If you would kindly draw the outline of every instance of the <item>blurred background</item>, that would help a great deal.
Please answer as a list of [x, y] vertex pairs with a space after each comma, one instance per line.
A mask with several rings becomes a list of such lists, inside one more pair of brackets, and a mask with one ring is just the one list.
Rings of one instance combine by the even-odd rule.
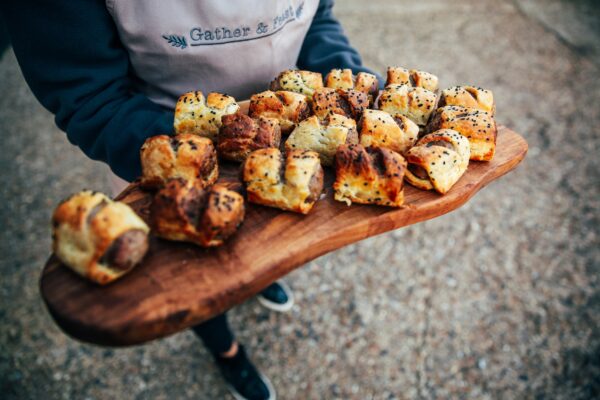
[[[463, 207], [440, 218], [372, 238], [316, 259], [287, 277], [298, 299], [291, 314], [270, 313], [252, 300], [230, 311], [231, 324], [259, 367], [271, 378], [281, 399], [527, 399], [588, 399], [600, 397], [600, 240], [600, 7], [596, 0], [425, 0], [419, 1], [339, 0], [334, 11], [367, 65], [383, 74], [388, 64], [426, 70], [439, 75], [442, 87], [470, 83], [494, 90], [499, 122], [521, 133], [530, 144], [529, 154], [519, 169], [488, 186]], [[85, 187], [108, 192], [104, 166], [87, 159], [54, 125], [52, 116], [37, 103], [24, 81], [4, 31], [0, 29], [0, 126], [2, 146], [0, 153], [1, 222], [0, 249], [0, 391], [2, 399], [207, 399], [228, 398], [222, 381], [207, 352], [192, 334], [185, 332], [146, 345], [117, 350], [79, 343], [64, 335], [51, 320], [39, 296], [38, 279], [50, 248], [49, 216], [59, 200]]]

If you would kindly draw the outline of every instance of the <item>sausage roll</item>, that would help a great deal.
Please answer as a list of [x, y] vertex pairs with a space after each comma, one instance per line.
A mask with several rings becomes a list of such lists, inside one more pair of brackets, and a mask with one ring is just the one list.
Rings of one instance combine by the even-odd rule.
[[189, 133], [207, 137], [212, 140], [215, 140], [221, 125], [221, 116], [229, 114], [234, 114], [239, 110], [239, 106], [233, 97], [218, 93], [210, 93], [205, 97], [201, 91], [194, 91], [182, 95], [176, 104], [174, 122], [174, 130], [176, 134]]
[[251, 96], [249, 107], [249, 116], [254, 118], [261, 116], [278, 119], [282, 133], [287, 133], [291, 132], [297, 123], [308, 117], [310, 113], [310, 109], [305, 96], [291, 91], [267, 91]]
[[437, 91], [439, 82], [438, 77], [427, 72], [412, 69], [410, 70], [400, 67], [388, 67], [387, 74], [386, 86], [393, 84], [403, 84], [414, 87], [421, 87], [433, 92]]
[[360, 145], [343, 145], [338, 148], [336, 156], [336, 179], [333, 186], [335, 191], [334, 199], [351, 205], [351, 203], [370, 204], [398, 207], [404, 203], [403, 183], [406, 166], [406, 161], [401, 155], [387, 148], [375, 147], [364, 147]]
[[141, 161], [142, 171], [141, 184], [144, 188], [151, 189], [161, 187], [171, 178], [181, 178], [192, 181], [205, 186], [213, 184], [218, 179], [218, 169], [217, 156], [214, 145], [210, 139], [191, 134], [181, 134], [174, 136], [160, 135], [148, 138], [141, 149]]
[[495, 113], [495, 104], [493, 94], [490, 90], [486, 90], [478, 87], [468, 86], [456, 86], [443, 90], [441, 94], [438, 107], [441, 107], [454, 105], [477, 109], [491, 113], [493, 116]]
[[339, 89], [323, 88], [315, 91], [312, 100], [312, 113], [321, 119], [323, 119], [333, 114], [338, 114], [356, 120], [360, 119], [363, 111], [368, 107], [369, 103], [368, 97], [365, 93], [351, 89], [345, 90]]
[[393, 116], [384, 111], [367, 109], [364, 112], [359, 124], [360, 136], [360, 144], [366, 147], [371, 146], [385, 147], [404, 155], [408, 149], [414, 145], [418, 138], [419, 133], [419, 129], [417, 125], [409, 119], [399, 114]]
[[358, 135], [355, 121], [341, 115], [334, 114], [321, 121], [315, 115], [303, 121], [296, 127], [287, 140], [285, 144], [286, 151], [291, 151], [296, 149], [311, 150], [317, 152], [320, 157], [322, 165], [328, 166], [332, 166], [338, 146], [345, 143], [358, 143]]
[[166, 186], [156, 193], [151, 206], [151, 223], [153, 230], [158, 236], [169, 240], [190, 242], [203, 247], [210, 247], [222, 245], [224, 241], [236, 231], [244, 219], [245, 210], [243, 197], [238, 193], [219, 184], [206, 188], [198, 186], [192, 182], [181, 179], [173, 179], [168, 182]]
[[495, 152], [497, 133], [497, 126], [494, 118], [491, 113], [475, 109], [470, 109], [460, 106], [445, 106], [437, 110], [428, 128], [430, 132], [441, 129], [452, 129], [457, 131], [469, 140], [471, 149], [470, 156], [470, 160], [487, 161], [492, 159]]
[[129, 271], [142, 260], [148, 249], [148, 237], [149, 227], [127, 204], [112, 200], [102, 193], [85, 190], [74, 195], [61, 203], [55, 210], [52, 218], [53, 232], [53, 251], [62, 262], [78, 274], [100, 284], [105, 284], [115, 280]]
[[434, 189], [440, 193], [445, 194], [457, 182], [467, 169], [470, 156], [470, 149], [468, 140], [457, 132], [449, 129], [443, 129], [427, 135], [421, 138], [414, 147], [409, 150], [406, 156], [408, 167], [406, 174], [406, 180], [412, 185], [420, 189], [429, 190]]
[[278, 120], [261, 116], [256, 118], [252, 118], [244, 114], [238, 113], [235, 114], [223, 116], [222, 121], [223, 124], [220, 130], [217, 143], [217, 148], [219, 156], [232, 161], [243, 161], [252, 151], [263, 148], [275, 147], [279, 148], [281, 137], [281, 131]]
[[341, 89], [345, 90], [352, 89], [364, 93], [368, 96], [371, 103], [377, 96], [379, 85], [377, 77], [372, 74], [364, 72], [359, 72], [355, 77], [353, 74], [351, 69], [333, 69], [326, 75], [326, 87], [336, 89]]
[[285, 161], [279, 149], [271, 148], [254, 151], [246, 160], [243, 169], [243, 180], [246, 185], [248, 202], [255, 203], [305, 214], [309, 213], [313, 206], [319, 198], [323, 188], [324, 173], [320, 163], [318, 153], [307, 150], [292, 150], [288, 152]]
[[302, 70], [287, 70], [280, 73], [278, 77], [273, 80], [270, 85], [270, 89], [273, 91], [289, 91], [299, 93], [309, 97], [312, 96], [315, 90], [323, 87], [323, 81], [321, 73]]
[[425, 126], [436, 107], [437, 97], [435, 93], [422, 87], [413, 87], [403, 84], [393, 84], [386, 87], [382, 92], [379, 98], [379, 109], [387, 112], [392, 115], [404, 115], [420, 126]]

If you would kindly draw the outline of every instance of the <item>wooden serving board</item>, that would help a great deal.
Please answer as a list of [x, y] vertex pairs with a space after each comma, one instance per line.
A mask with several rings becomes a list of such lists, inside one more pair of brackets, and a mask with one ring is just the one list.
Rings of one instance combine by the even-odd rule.
[[[415, 189], [409, 185], [404, 186], [406, 207], [399, 209], [366, 205], [347, 205], [333, 200], [331, 184], [333, 179], [331, 170], [327, 172], [325, 195], [307, 216], [247, 203], [246, 219], [238, 232], [220, 248], [204, 249], [191, 244], [171, 242], [152, 237], [149, 252], [142, 263], [124, 277], [106, 286], [100, 286], [83, 279], [61, 264], [55, 256], [51, 256], [43, 271], [40, 284], [42, 295], [50, 312], [59, 326], [68, 334], [79, 340], [110, 346], [133, 345], [169, 335], [211, 318], [250, 298], [276, 280], [316, 257], [371, 236], [440, 216], [461, 206], [484, 186], [515, 168], [525, 156], [528, 147], [521, 135], [500, 126], [497, 143], [497, 152], [492, 162], [472, 162], [462, 179], [445, 195]], [[151, 195], [133, 184], [118, 197], [129, 204], [143, 217], [147, 218]], [[238, 165], [224, 164], [220, 170], [224, 180], [237, 175]]]

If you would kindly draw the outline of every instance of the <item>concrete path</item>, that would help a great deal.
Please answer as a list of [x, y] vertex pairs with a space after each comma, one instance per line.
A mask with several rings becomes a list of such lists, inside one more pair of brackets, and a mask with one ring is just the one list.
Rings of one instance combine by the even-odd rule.
[[[600, 396], [600, 274], [600, 91], [599, 8], [596, 1], [536, 0], [509, 1], [479, 0], [369, 1], [339, 0], [335, 11], [368, 65], [382, 72], [389, 63], [420, 68], [440, 75], [442, 87], [469, 82], [495, 91], [499, 121], [524, 134], [530, 144], [530, 154], [518, 170], [486, 188], [464, 207], [441, 218], [367, 240], [315, 260], [288, 277], [299, 301], [290, 314], [269, 313], [252, 300], [230, 312], [232, 325], [258, 365], [273, 380], [281, 399], [589, 399]], [[226, 390], [207, 352], [188, 331], [135, 349], [105, 349], [79, 343], [61, 333], [47, 313], [38, 295], [38, 277], [50, 247], [49, 218], [54, 205], [68, 194], [85, 187], [107, 191], [104, 166], [87, 160], [53, 125], [52, 117], [35, 102], [20, 73], [10, 49], [0, 60], [0, 128], [2, 132], [0, 233], [0, 394], [7, 399], [226, 399]]]

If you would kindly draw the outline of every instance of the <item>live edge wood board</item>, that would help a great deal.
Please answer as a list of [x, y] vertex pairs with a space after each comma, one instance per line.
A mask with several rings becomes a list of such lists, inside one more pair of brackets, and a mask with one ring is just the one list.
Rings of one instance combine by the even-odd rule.
[[[334, 179], [330, 170], [327, 174], [325, 195], [306, 216], [248, 203], [245, 221], [237, 233], [220, 248], [203, 249], [190, 244], [170, 242], [153, 237], [149, 252], [141, 264], [120, 280], [103, 287], [81, 278], [62, 265], [55, 256], [51, 256], [43, 271], [40, 284], [42, 295], [53, 318], [64, 331], [78, 340], [111, 346], [133, 345], [169, 335], [211, 318], [248, 299], [276, 280], [316, 257], [371, 236], [440, 216], [461, 206], [484, 186], [515, 168], [527, 153], [527, 143], [520, 135], [504, 127], [500, 127], [497, 142], [497, 152], [491, 163], [471, 162], [467, 172], [445, 196], [431, 192], [418, 190], [408, 185], [404, 186], [406, 207], [399, 209], [365, 205], [347, 205], [333, 200], [331, 184]], [[128, 203], [146, 220], [151, 196], [133, 184], [118, 197]], [[228, 180], [237, 175], [238, 166], [225, 164], [221, 169], [221, 177]]]

